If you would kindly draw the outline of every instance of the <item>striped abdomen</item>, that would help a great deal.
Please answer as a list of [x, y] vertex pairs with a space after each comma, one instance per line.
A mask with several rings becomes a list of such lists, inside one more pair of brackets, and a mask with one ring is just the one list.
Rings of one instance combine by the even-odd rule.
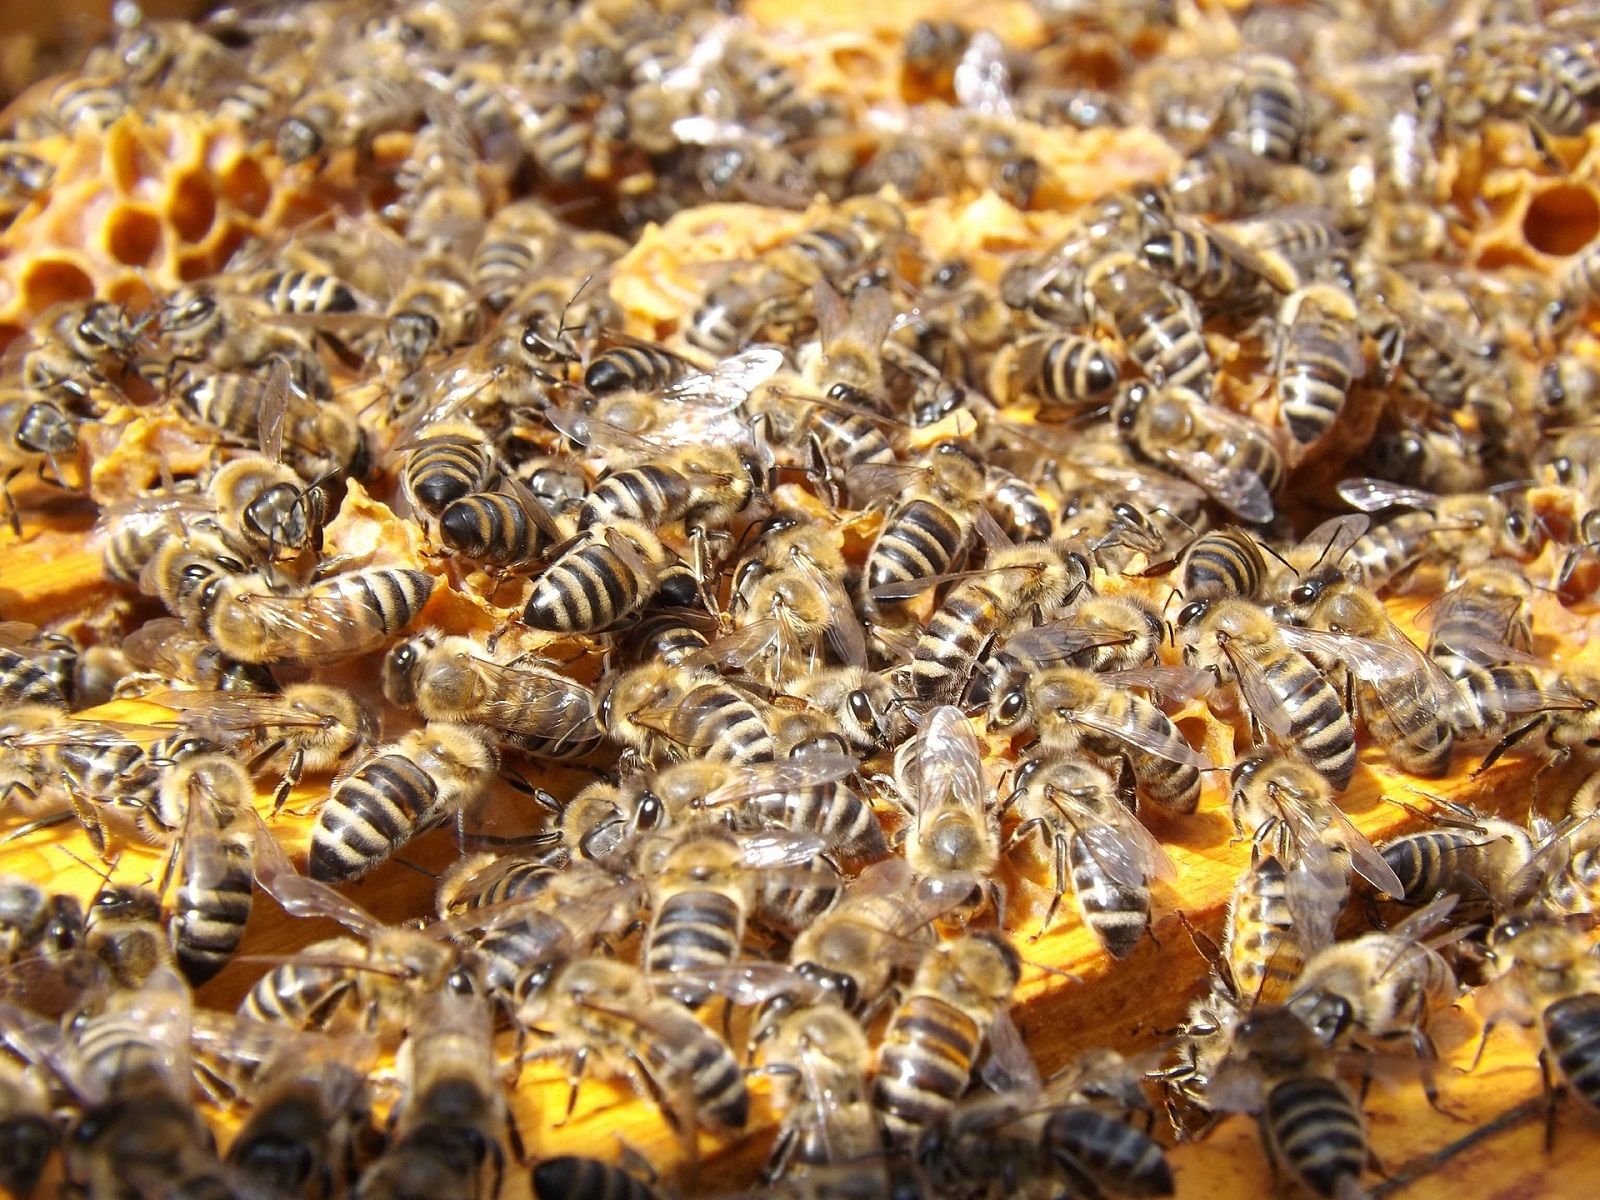
[[1263, 656], [1257, 660], [1270, 688], [1290, 717], [1290, 729], [1284, 740], [1306, 758], [1338, 791], [1347, 788], [1353, 776], [1356, 760], [1354, 729], [1337, 693], [1310, 661], [1296, 651], [1285, 652]]
[[1162, 1146], [1140, 1129], [1112, 1115], [1085, 1106], [1058, 1110], [1046, 1120], [1041, 1142], [1061, 1167], [1086, 1185], [1080, 1190], [1086, 1195], [1102, 1192], [1136, 1198], [1170, 1196], [1174, 1191], [1173, 1177]]
[[302, 952], [305, 958], [319, 960], [316, 965], [288, 962], [274, 967], [261, 977], [239, 1005], [239, 1015], [256, 1021], [287, 1025], [297, 1029], [320, 1029], [330, 1024], [342, 1009], [348, 1008], [353, 999], [358, 968], [323, 965], [331, 960], [348, 959], [356, 963], [366, 956], [364, 947], [353, 939], [342, 937], [312, 944]]
[[980, 580], [968, 580], [957, 584], [948, 594], [919, 637], [911, 668], [911, 684], [915, 697], [922, 701], [952, 701], [961, 690], [961, 685], [989, 641], [1009, 619], [1009, 605]]
[[1590, 1107], [1600, 1109], [1600, 993], [1587, 993], [1558, 1001], [1545, 1009], [1542, 1020], [1546, 1045], [1558, 1069], [1577, 1095]]
[[419, 828], [433, 819], [437, 788], [430, 775], [415, 763], [397, 754], [385, 754], [371, 761], [340, 782], [320, 811], [307, 866], [310, 877], [323, 882], [336, 882], [358, 878], [380, 864], [415, 835]]
[[745, 912], [735, 897], [721, 891], [691, 890], [667, 895], [658, 905], [646, 939], [644, 957], [649, 971], [667, 981], [667, 992], [691, 1007], [704, 1003], [712, 993], [703, 986], [671, 981], [673, 972], [726, 965], [739, 956], [744, 931]]
[[745, 764], [774, 761], [776, 754], [774, 739], [762, 711], [740, 691], [724, 684], [703, 684], [692, 689], [684, 698], [673, 718], [673, 737], [683, 745], [711, 761]]
[[805, 420], [807, 432], [816, 436], [825, 462], [843, 468], [871, 464], [890, 464], [896, 461], [895, 451], [880, 428], [866, 417], [858, 414], [838, 411], [819, 405], [810, 408]]
[[214, 976], [229, 962], [242, 940], [252, 906], [253, 856], [249, 843], [230, 839], [214, 846], [215, 857], [198, 852], [198, 847], [186, 847], [183, 857], [183, 870], [168, 922], [168, 931], [176, 960], [189, 983], [197, 987]]
[[413, 451], [405, 464], [403, 478], [405, 487], [416, 506], [431, 516], [438, 516], [453, 502], [472, 494], [488, 491], [498, 479], [499, 471], [495, 455], [487, 444], [465, 438], [440, 437]]
[[928, 500], [916, 499], [897, 508], [888, 518], [869, 554], [867, 562], [867, 587], [874, 588], [888, 584], [923, 579], [947, 573], [958, 556], [965, 550], [972, 523]]
[[679, 1010], [671, 1013], [653, 1013], [650, 1027], [636, 1045], [636, 1050], [654, 1077], [668, 1082], [687, 1078], [701, 1113], [726, 1128], [742, 1128], [749, 1118], [749, 1096], [743, 1068], [723, 1041], [687, 1012]]
[[1277, 387], [1280, 418], [1298, 444], [1310, 445], [1330, 429], [1341, 413], [1354, 380], [1351, 357], [1348, 353], [1348, 340], [1331, 321], [1318, 315], [1295, 323]]
[[1137, 945], [1150, 920], [1150, 890], [1148, 885], [1133, 887], [1112, 879], [1083, 837], [1074, 836], [1069, 839], [1068, 858], [1075, 897], [1085, 924], [1093, 932], [1109, 954], [1118, 959], [1125, 958]]
[[934, 996], [918, 993], [912, 995], [896, 1010], [878, 1048], [873, 1086], [873, 1104], [883, 1121], [887, 1142], [896, 1149], [909, 1149], [923, 1130], [945, 1117], [967, 1089], [985, 1031], [972, 1017]]
[[497, 565], [524, 563], [534, 558], [538, 550], [539, 531], [523, 502], [517, 497], [503, 493], [470, 494], [449, 504], [439, 516], [440, 540], [452, 551], [477, 561]]
[[16, 705], [37, 704], [65, 710], [69, 705], [61, 689], [48, 671], [35, 659], [0, 646], [0, 704], [8, 708]]
[[578, 518], [578, 527], [581, 531], [618, 518], [640, 522], [653, 528], [682, 516], [692, 499], [689, 481], [683, 474], [673, 468], [657, 464], [647, 464], [613, 473], [599, 480], [583, 503]]
[[826, 839], [827, 849], [840, 852], [847, 857], [881, 858], [887, 850], [881, 826], [874, 812], [853, 790], [842, 782], [791, 788], [786, 791], [754, 797], [746, 806], [746, 810], [763, 828], [781, 828], [803, 833], [813, 833]]
[[655, 390], [668, 387], [695, 373], [697, 369], [694, 364], [658, 344], [616, 346], [596, 356], [585, 371], [584, 384], [596, 396], [626, 389]]
[[1294, 933], [1295, 913], [1288, 900], [1289, 878], [1283, 861], [1270, 855], [1259, 860], [1241, 876], [1230, 902], [1223, 949], [1240, 995], [1255, 998], [1269, 981], [1275, 989], [1287, 989], [1294, 983], [1304, 962]]
[[1455, 732], [1452, 726], [1431, 709], [1431, 702], [1407, 686], [1406, 681], [1400, 680], [1389, 690], [1364, 682], [1357, 683], [1355, 694], [1370, 737], [1384, 748], [1392, 763], [1408, 773], [1426, 778], [1439, 778], [1448, 772], [1455, 742]]
[[1266, 569], [1260, 550], [1254, 538], [1244, 531], [1230, 528], [1204, 534], [1192, 543], [1182, 560], [1181, 593], [1187, 601], [1230, 596], [1249, 598], [1257, 596], [1264, 585]]
[[595, 632], [640, 609], [655, 594], [655, 582], [646, 579], [605, 540], [599, 538], [584, 541], [552, 564], [534, 585], [522, 617], [525, 624], [550, 632]]
[[655, 1200], [656, 1194], [649, 1186], [618, 1168], [599, 1160], [574, 1156], [563, 1156], [544, 1159], [532, 1170], [532, 1190], [537, 1200]]
[[1262, 1128], [1275, 1158], [1316, 1194], [1331, 1198], [1340, 1193], [1343, 1180], [1359, 1178], [1368, 1157], [1361, 1114], [1349, 1092], [1338, 1081], [1312, 1077], [1280, 1082], [1269, 1091], [1261, 1115]]

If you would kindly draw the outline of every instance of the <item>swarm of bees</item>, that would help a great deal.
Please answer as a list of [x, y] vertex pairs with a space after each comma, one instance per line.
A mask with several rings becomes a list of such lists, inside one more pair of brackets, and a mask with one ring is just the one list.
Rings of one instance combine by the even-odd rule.
[[[1317, 1197], [1366, 1194], [1365, 1085], [1385, 1073], [1443, 1104], [1432, 1026], [1469, 994], [1486, 1022], [1530, 1029], [1547, 1083], [1600, 1110], [1600, 668], [1551, 654], [1552, 634], [1586, 636], [1600, 581], [1600, 217], [1590, 120], [1600, 102], [1600, 10], [1582, 3], [1238, 5], [1040, 0], [1003, 29], [908, 17], [889, 32], [803, 35], [713, 2], [318, 1], [221, 8], [197, 24], [150, 21], [119, 5], [120, 36], [6, 110], [0, 212], [11, 247], [79, 228], [82, 163], [128, 161], [122, 195], [179, 128], [253, 154], [264, 194], [205, 257], [149, 256], [136, 293], [54, 267], [2, 361], [0, 499], [16, 547], [60, 510], [92, 512], [102, 584], [74, 613], [0, 623], [0, 850], [74, 859], [101, 878], [90, 895], [0, 873], [0, 1187], [25, 1197], [50, 1173], [72, 1197], [607, 1198], [703, 1195], [701, 1135], [734, 1145], [771, 1113], [771, 1151], [735, 1194], [806, 1197], [1170, 1196], [1178, 1185], [1164, 1148], [1249, 1112], [1278, 1175]], [[1182, 919], [1201, 952], [1186, 1014], [1157, 1047], [1118, 1028], [1071, 1061], [1037, 1062], [1011, 1011], [1047, 933], [1086, 929], [1101, 979], [1137, 969], [1143, 944]], [[561, 1129], [593, 1077], [633, 1090], [679, 1141], [675, 1166], [619, 1143], [612, 1161], [562, 1153]], [[1224, 813], [1245, 853], [1219, 924], [1184, 912], [1187, 832]], [[1535, 780], [1525, 811], [1476, 811], [1429, 789], [1507, 761]], [[1378, 764], [1416, 820], [1375, 846], [1342, 809]], [[565, 1110], [533, 1107], [522, 1082], [538, 1063], [566, 1071]], [[1496, 243], [1511, 174], [1523, 180], [1525, 253]], [[380, 879], [412, 899], [407, 919], [369, 910]]]

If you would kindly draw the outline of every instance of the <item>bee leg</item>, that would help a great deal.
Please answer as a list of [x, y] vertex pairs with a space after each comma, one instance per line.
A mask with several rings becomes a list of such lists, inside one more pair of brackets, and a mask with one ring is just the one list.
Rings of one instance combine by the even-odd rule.
[[[506, 1114], [506, 1127], [507, 1139], [510, 1145], [513, 1159], [519, 1166], [527, 1164], [528, 1158], [525, 1144], [521, 1134], [519, 1125], [511, 1107], [507, 1105]], [[503, 1170], [503, 1155], [496, 1155], [502, 1159], [501, 1166]]]
[[784, 1129], [774, 1144], [767, 1163], [760, 1176], [762, 1184], [770, 1185], [782, 1178], [786, 1171], [789, 1160], [798, 1137], [798, 1129], [791, 1127]]
[[22, 532], [19, 514], [15, 503], [9, 491], [9, 484], [19, 473], [22, 468], [14, 468], [0, 480], [0, 499], [4, 500], [8, 523], [14, 536], [20, 537]]
[[580, 1047], [573, 1056], [572, 1066], [568, 1073], [567, 1080], [569, 1091], [568, 1103], [562, 1117], [553, 1124], [557, 1127], [564, 1126], [570, 1119], [575, 1109], [579, 1088], [584, 1071], [587, 1065], [590, 1049], [586, 1044]]
[[296, 747], [291, 756], [283, 776], [274, 792], [272, 815], [276, 817], [287, 801], [291, 792], [299, 784], [304, 768], [304, 750]]
[[1541, 1049], [1539, 1057], [1542, 1085], [1545, 1101], [1545, 1151], [1548, 1155], [1553, 1149], [1555, 1139], [1557, 1108], [1559, 1094], [1552, 1078], [1547, 1049]]

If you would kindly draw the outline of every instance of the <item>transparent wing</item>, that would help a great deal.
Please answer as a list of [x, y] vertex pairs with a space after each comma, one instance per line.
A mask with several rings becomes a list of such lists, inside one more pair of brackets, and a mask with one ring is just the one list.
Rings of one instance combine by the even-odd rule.
[[742, 405], [752, 392], [780, 369], [784, 361], [782, 351], [775, 346], [755, 346], [720, 362], [709, 372], [683, 380], [664, 391], [664, 398], [670, 401], [723, 411], [730, 411]]
[[1271, 522], [1275, 512], [1272, 496], [1261, 478], [1253, 472], [1220, 462], [1207, 453], [1169, 448], [1163, 455], [1187, 477], [1199, 485], [1214, 499], [1244, 521], [1257, 524]]
[[291, 388], [289, 367], [283, 359], [277, 359], [271, 368], [261, 398], [259, 416], [259, 444], [264, 455], [272, 462], [280, 462], [282, 458], [284, 428], [290, 402]]
[[1066, 717], [1069, 721], [1111, 736], [1163, 759], [1194, 767], [1200, 770], [1211, 770], [1215, 764], [1188, 745], [1170, 724], [1166, 730], [1141, 726], [1131, 713], [1124, 716], [1086, 709], [1072, 712]]
[[1342, 499], [1361, 512], [1370, 513], [1397, 506], [1425, 508], [1436, 502], [1438, 497], [1432, 493], [1384, 480], [1371, 478], [1360, 478], [1341, 481], [1336, 490]]
[[1362, 513], [1340, 515], [1322, 522], [1307, 534], [1297, 545], [1293, 556], [1317, 548], [1318, 554], [1312, 565], [1340, 562], [1368, 530], [1371, 524], [1370, 517]]
[[385, 928], [368, 912], [329, 886], [292, 872], [260, 880], [263, 887], [292, 916], [303, 918], [321, 917], [333, 920], [359, 934], [369, 937]]
[[771, 763], [764, 763], [735, 771], [729, 779], [706, 793], [704, 800], [707, 805], [737, 803], [759, 796], [779, 794], [798, 789], [823, 785], [845, 779], [859, 767], [859, 760], [845, 755], [817, 754]]
[[1106, 673], [1104, 678], [1115, 685], [1127, 688], [1144, 688], [1181, 702], [1187, 702], [1205, 695], [1215, 687], [1215, 678], [1209, 671], [1181, 664], [1157, 664]]
[[1105, 814], [1085, 811], [1075, 817], [1074, 824], [1078, 836], [1082, 838], [1091, 854], [1113, 881], [1130, 888], [1143, 888], [1152, 880], [1174, 881], [1177, 877], [1176, 867], [1163, 847], [1139, 822], [1130, 816], [1125, 820], [1114, 817], [1109, 821]]
[[[772, 868], [802, 865], [809, 862], [827, 850], [827, 840], [814, 835], [780, 830], [769, 830], [741, 837], [741, 854], [746, 865], [757, 868]], [[804, 882], [819, 883], [823, 881], [809, 879]]]
[[1276, 692], [1265, 672], [1250, 654], [1229, 641], [1222, 646], [1232, 667], [1242, 696], [1256, 720], [1273, 733], [1281, 737], [1287, 736], [1292, 732], [1293, 718]]
[[848, 666], [865, 666], [868, 659], [865, 635], [855, 614], [854, 605], [840, 583], [820, 569], [807, 555], [796, 549], [791, 551], [791, 559], [794, 569], [809, 579], [829, 601], [830, 614], [825, 636], [841, 661]]
[[929, 713], [917, 735], [908, 743], [911, 780], [919, 825], [952, 801], [980, 817], [985, 811], [985, 788], [980, 745], [969, 723], [954, 706], [939, 706]]

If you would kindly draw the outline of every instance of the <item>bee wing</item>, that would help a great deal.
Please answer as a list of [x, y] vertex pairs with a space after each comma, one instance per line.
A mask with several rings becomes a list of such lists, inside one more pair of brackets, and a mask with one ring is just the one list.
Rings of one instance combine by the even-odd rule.
[[994, 1014], [987, 1036], [987, 1055], [979, 1075], [986, 1084], [998, 1092], [1021, 1092], [1026, 1095], [1035, 1095], [1042, 1089], [1043, 1083], [1035, 1063], [1009, 1013], [1003, 1009]]
[[734, 963], [707, 965], [675, 969], [665, 976], [650, 976], [652, 983], [699, 983], [737, 1006], [758, 1005], [778, 996], [815, 993], [816, 988], [793, 968], [783, 963], [748, 960]]
[[172, 677], [182, 678], [189, 669], [181, 657], [183, 649], [200, 646], [202, 642], [188, 631], [181, 621], [175, 618], [155, 618], [126, 635], [120, 647], [125, 655], [134, 666]]
[[277, 359], [271, 368], [261, 397], [259, 415], [259, 443], [263, 454], [272, 462], [281, 462], [282, 456], [285, 420], [289, 409], [291, 391], [289, 367], [283, 359]]
[[11, 621], [0, 621], [0, 645], [13, 650], [26, 651], [34, 648], [27, 645], [28, 641], [39, 632], [38, 627], [23, 622]]
[[365, 910], [330, 886], [292, 872], [285, 874], [276, 874], [260, 880], [263, 886], [289, 915], [301, 918], [321, 917], [330, 919], [363, 936], [371, 936], [385, 927]]
[[[1354, 635], [1283, 626], [1280, 633], [1285, 644], [1297, 650], [1324, 654], [1348, 665], [1360, 680], [1411, 692], [1417, 701], [1414, 720], [1400, 723], [1416, 725], [1436, 717], [1448, 721], [1457, 720], [1466, 701], [1456, 683], [1431, 659], [1395, 630], [1395, 642], [1385, 642]], [[1400, 716], [1400, 706], [1391, 704], [1390, 709]]]
[[1273, 499], [1264, 482], [1254, 472], [1222, 463], [1206, 453], [1169, 447], [1164, 456], [1186, 476], [1202, 487], [1214, 499], [1246, 522], [1260, 524], [1271, 521], [1275, 511]]
[[1329, 805], [1333, 821], [1340, 829], [1346, 849], [1350, 853], [1353, 869], [1383, 894], [1401, 897], [1404, 893], [1403, 884], [1394, 870], [1370, 841], [1337, 806]]
[[1086, 811], [1075, 815], [1074, 824], [1077, 835], [1082, 838], [1090, 853], [1114, 882], [1130, 888], [1140, 888], [1157, 879], [1171, 882], [1177, 878], [1176, 867], [1160, 843], [1133, 817], [1114, 817], [1109, 822], [1104, 814]]
[[919, 732], [909, 743], [908, 773], [913, 781], [919, 826], [952, 799], [968, 811], [981, 816], [985, 810], [985, 787], [980, 746], [970, 724], [957, 708], [946, 705], [935, 708], [927, 715]]
[[1340, 482], [1336, 490], [1344, 501], [1362, 512], [1371, 513], [1397, 506], [1427, 508], [1439, 498], [1432, 493], [1380, 479], [1358, 478]]
[[784, 360], [782, 351], [774, 346], [758, 345], [719, 362], [711, 371], [685, 379], [665, 390], [663, 397], [668, 401], [721, 411], [731, 411], [745, 402], [749, 395], [782, 367]]
[[321, 727], [326, 720], [317, 714], [285, 703], [280, 697], [267, 694], [162, 689], [147, 694], [141, 698], [195, 718], [193, 724], [228, 733], [253, 731], [265, 725], [296, 727]]
[[1325, 844], [1318, 840], [1306, 844], [1289, 868], [1286, 883], [1286, 900], [1294, 917], [1293, 926], [1298, 946], [1308, 954], [1334, 941], [1335, 924], [1343, 907], [1348, 885]]
[[1187, 702], [1207, 694], [1215, 685], [1215, 678], [1209, 671], [1180, 664], [1157, 664], [1107, 673], [1104, 678], [1122, 687], [1142, 687], [1181, 702]]
[[[807, 863], [827, 850], [827, 840], [812, 834], [795, 833], [787, 830], [769, 830], [744, 836], [741, 840], [741, 850], [745, 865], [754, 868], [770, 868], [796, 866]], [[809, 879], [805, 882], [822, 883], [826, 881]]]
[[1322, 522], [1307, 534], [1296, 546], [1297, 551], [1321, 548], [1313, 565], [1340, 562], [1368, 530], [1371, 524], [1370, 517], [1362, 513], [1340, 515]]
[[1412, 942], [1420, 942], [1445, 923], [1459, 901], [1459, 897], [1452, 894], [1446, 894], [1412, 913], [1392, 927], [1388, 932], [1392, 937]]
[[1210, 770], [1215, 765], [1175, 734], [1169, 734], [1144, 728], [1131, 719], [1118, 719], [1096, 711], [1086, 709], [1072, 712], [1068, 720], [1107, 734], [1164, 759], [1204, 770]]
[[845, 487], [859, 507], [867, 507], [875, 503], [889, 503], [900, 497], [906, 490], [928, 476], [928, 467], [917, 463], [864, 463], [850, 467], [844, 474]]
[[792, 659], [798, 655], [797, 647], [793, 647], [789, 624], [775, 617], [750, 622], [718, 638], [697, 655], [707, 663], [743, 669], [775, 649], [785, 659]]
[[1128, 644], [1131, 639], [1127, 634], [1099, 626], [1079, 623], [1074, 617], [1066, 617], [1024, 630], [1006, 639], [996, 653], [997, 657], [1040, 663], [1062, 662], [1087, 649]]
[[865, 635], [855, 614], [854, 604], [838, 581], [819, 568], [808, 556], [796, 549], [791, 551], [791, 560], [795, 569], [810, 580], [829, 601], [830, 615], [825, 634], [827, 640], [843, 663], [850, 666], [865, 666], [868, 660]]
[[860, 765], [857, 759], [845, 755], [817, 754], [776, 762], [759, 764], [734, 772], [727, 781], [706, 793], [704, 800], [707, 805], [737, 803], [758, 796], [778, 794], [801, 788], [818, 786], [839, 781], [853, 773]]
[[637, 454], [658, 455], [665, 449], [663, 445], [610, 422], [589, 415], [581, 411], [552, 406], [543, 410], [544, 419], [558, 432], [579, 447], [597, 450], [609, 449]]
[[473, 665], [486, 675], [500, 677], [508, 694], [491, 700], [476, 714], [477, 718], [492, 726], [543, 738], [569, 738], [577, 742], [598, 733], [593, 694], [587, 687], [556, 672], [530, 671], [513, 664], [500, 664], [479, 657]]
[[660, 574], [618, 530], [608, 527], [603, 534], [608, 545], [630, 570], [634, 571], [639, 578], [653, 583]]
[[1252, 656], [1229, 641], [1222, 647], [1233, 669], [1242, 696], [1256, 720], [1273, 733], [1281, 737], [1288, 736], [1293, 730], [1293, 717], [1272, 688], [1265, 672]]

